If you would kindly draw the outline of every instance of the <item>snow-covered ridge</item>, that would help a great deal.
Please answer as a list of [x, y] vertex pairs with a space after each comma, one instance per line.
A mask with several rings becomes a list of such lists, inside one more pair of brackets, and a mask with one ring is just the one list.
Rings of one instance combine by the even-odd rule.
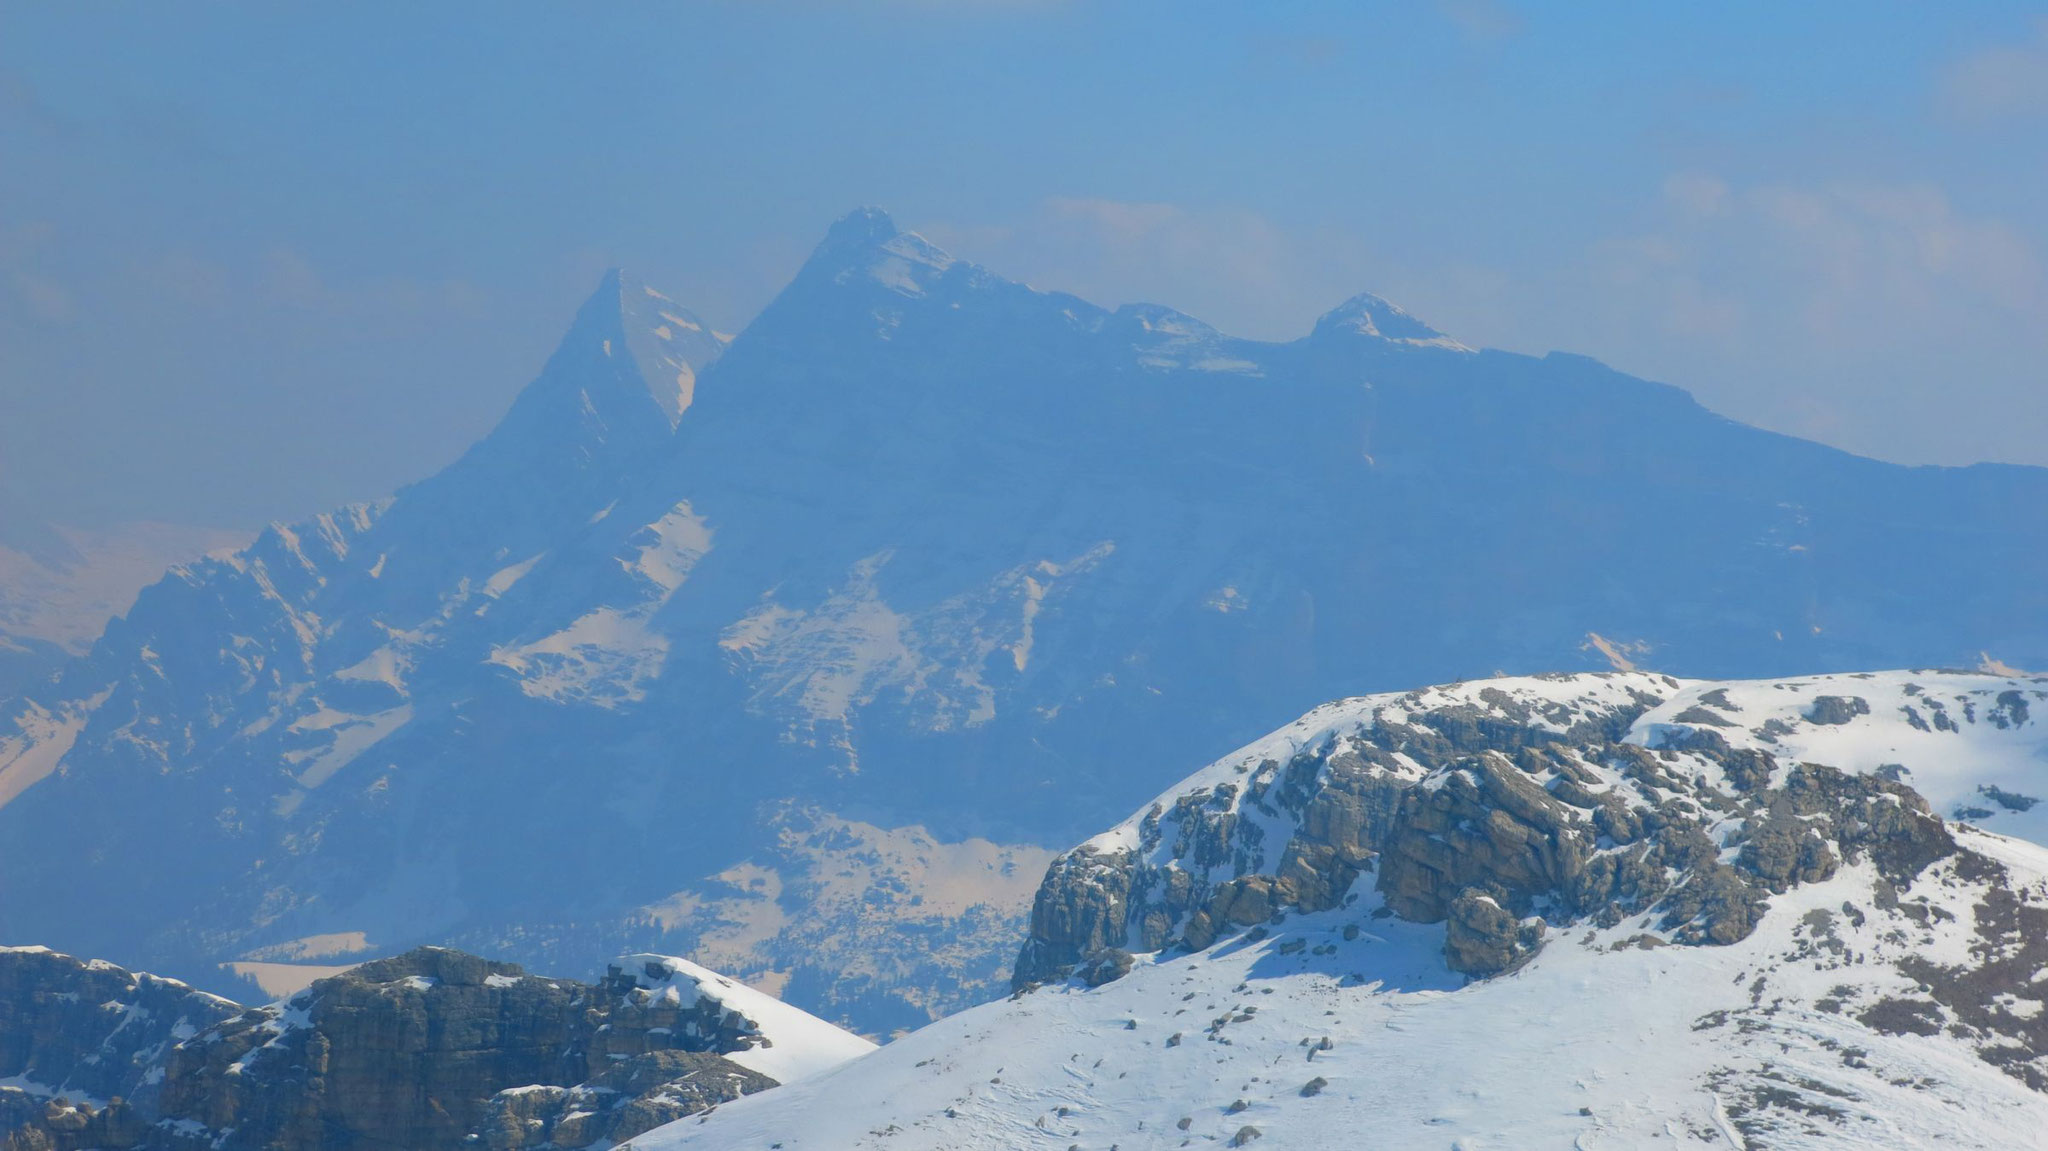
[[2048, 845], [2048, 809], [2021, 803], [2001, 804], [1989, 794], [1995, 789], [2048, 794], [2048, 676], [2008, 676], [1944, 670], [1895, 670], [1747, 681], [1688, 680], [1650, 672], [1583, 673], [1477, 680], [1333, 701], [1218, 760], [1176, 784], [1115, 828], [1083, 845], [1099, 852], [1134, 847], [1149, 812], [1237, 779], [1263, 761], [1281, 761], [1382, 724], [1405, 725], [1430, 714], [1450, 710], [1559, 737], [1576, 727], [1626, 722], [1621, 738], [1647, 748], [1682, 744], [1690, 734], [1709, 730], [1735, 747], [1768, 751], [1786, 761], [1823, 763], [1851, 772], [1897, 774], [1944, 815], [1972, 820], [2005, 834]]
[[876, 1049], [873, 1043], [755, 989], [678, 957], [649, 954], [623, 956], [617, 963], [652, 1000], [711, 1004], [744, 1021], [745, 1045], [724, 1053], [727, 1059], [785, 1084], [808, 1078]]
[[1769, 752], [1783, 762], [1816, 762], [1857, 773], [1881, 773], [1907, 783], [1944, 816], [1971, 822], [2010, 836], [2048, 845], [2048, 807], [2033, 801], [2048, 796], [2048, 676], [2013, 676], [1963, 672], [1891, 671], [1752, 681], [1690, 681], [1632, 725], [1627, 739], [1653, 749], [1709, 730], [1735, 747]]
[[1939, 855], [1935, 832], [1913, 823], [1926, 800], [1948, 816], [2039, 835], [2037, 807], [2048, 772], [2048, 679], [1933, 672], [1857, 673], [1762, 682], [1706, 683], [1637, 672], [1476, 681], [1331, 703], [1196, 773], [1115, 828], [1058, 859], [1037, 896], [1032, 932], [1016, 969], [1020, 985], [1060, 975], [1101, 955], [1206, 947], [1221, 934], [1288, 910], [1317, 911], [1357, 897], [1352, 885], [1366, 878], [1397, 915], [1451, 924], [1445, 959], [1456, 970], [1483, 975], [1514, 966], [1540, 945], [1543, 927], [1515, 928], [1514, 920], [1539, 912], [1556, 924], [1592, 918], [1604, 923], [1658, 906], [1679, 939], [1726, 944], [1746, 934], [1768, 894], [1825, 874], [1868, 848], [1919, 864]]
[[[622, 1032], [629, 1017], [645, 1030], [648, 1020], [669, 1020], [647, 1032], [721, 1053], [733, 1062], [783, 1084], [808, 1077], [875, 1049], [875, 1044], [728, 977], [679, 957], [645, 953], [622, 956], [610, 966], [611, 975], [588, 991], [601, 996], [616, 996]], [[233, 1074], [296, 1031], [315, 1026], [339, 1004], [343, 1011], [359, 1010], [362, 998], [379, 993], [427, 995], [479, 987], [501, 992], [524, 987], [551, 992], [587, 990], [575, 982], [527, 973], [514, 965], [484, 960], [445, 948], [427, 947], [396, 957], [364, 963], [268, 1004], [252, 1007], [222, 1025], [222, 1034], [199, 1038], [203, 1044], [246, 1032], [269, 1037], [246, 1051], [229, 1070]]]
[[[1683, 689], [1684, 681], [1650, 672], [1499, 678], [1435, 686], [1407, 692], [1384, 693], [1334, 701], [1315, 708], [1289, 724], [1221, 758], [1171, 787], [1115, 828], [1086, 842], [1082, 847], [1099, 852], [1135, 849], [1142, 837], [1142, 826], [1153, 811], [1171, 807], [1183, 796], [1212, 792], [1221, 785], [1234, 782], [1261, 763], [1286, 760], [1383, 723], [1406, 723], [1419, 716], [1449, 708], [1466, 709], [1481, 717], [1524, 725], [1534, 731], [1561, 736], [1578, 723], [1611, 721]], [[1424, 769], [1412, 766], [1418, 777]]]
[[0, 948], [0, 1143], [27, 1147], [63, 1146], [67, 1131], [89, 1146], [226, 1151], [308, 1151], [340, 1144], [434, 1148], [489, 1146], [500, 1148], [605, 1147], [661, 1123], [819, 1071], [872, 1049], [868, 1043], [696, 966], [657, 955], [631, 955], [596, 984], [546, 977], [447, 948], [425, 948], [361, 964], [272, 1003], [245, 1009], [177, 983], [36, 948]]

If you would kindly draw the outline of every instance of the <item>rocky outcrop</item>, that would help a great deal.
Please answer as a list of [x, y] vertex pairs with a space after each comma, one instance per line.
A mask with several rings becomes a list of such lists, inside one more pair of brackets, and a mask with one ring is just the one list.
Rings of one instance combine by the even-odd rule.
[[492, 1151], [532, 1148], [580, 1148], [617, 1142], [740, 1096], [776, 1085], [773, 1080], [716, 1055], [664, 1049], [635, 1056], [613, 1065], [574, 1087], [534, 1085], [503, 1090], [490, 1098], [477, 1131], [477, 1140]]
[[637, 1056], [673, 1050], [703, 1053], [720, 1067], [716, 1080], [737, 1085], [762, 1081], [718, 1056], [756, 1043], [752, 1023], [711, 1001], [649, 996], [631, 973], [616, 970], [597, 986], [527, 975], [519, 967], [442, 949], [421, 949], [396, 958], [368, 963], [284, 1002], [245, 1012], [173, 1051], [167, 1063], [164, 1109], [218, 1131], [234, 1130], [228, 1146], [327, 1146], [409, 1148], [459, 1145], [481, 1125], [495, 1095], [508, 1088], [535, 1085], [570, 1087], [588, 1082]]
[[280, 1151], [603, 1146], [776, 1082], [725, 1057], [768, 1043], [756, 1022], [709, 996], [678, 995], [669, 970], [612, 970], [596, 985], [529, 975], [518, 967], [444, 949], [425, 948], [351, 969], [276, 1004], [246, 1009], [168, 981], [36, 950], [0, 951], [0, 1075], [29, 1085], [0, 1088], [6, 1151], [124, 1148]]
[[1540, 918], [1523, 919], [1513, 914], [1490, 893], [1469, 887], [1450, 903], [1446, 916], [1445, 961], [1452, 970], [1476, 973], [1497, 973], [1511, 970], [1537, 953], [1546, 927]]
[[153, 1090], [163, 1055], [177, 1044], [235, 1014], [240, 1009], [231, 1001], [197, 991], [177, 981], [127, 971], [106, 962], [81, 960], [41, 948], [0, 948], [0, 1081], [18, 1080], [35, 1085], [37, 1093], [106, 1105], [112, 1099], [134, 1099]]
[[[1340, 906], [1446, 927], [1444, 960], [1451, 970], [1482, 978], [1511, 970], [1536, 953], [1548, 928], [1588, 919], [1604, 928], [1648, 912], [1676, 944], [1728, 944], [1748, 937], [1771, 896], [1833, 876], [1842, 865], [1869, 859], [1886, 882], [1902, 887], [1930, 863], [1955, 853], [1955, 841], [1917, 793], [1894, 779], [1778, 760], [1763, 750], [1732, 747], [1714, 723], [1659, 727], [1654, 747], [1623, 738], [1664, 686], [1649, 676], [1587, 676], [1467, 685], [1341, 704], [1324, 711], [1344, 717], [1319, 731], [1308, 721], [1213, 767], [1127, 825], [1068, 854], [1049, 869], [1013, 979], [1018, 987], [1065, 977], [1081, 966], [1095, 982], [1107, 971], [1094, 957], [1116, 950], [1204, 949], [1226, 933]], [[1860, 713], [1837, 697], [1824, 695], [1814, 706], [1815, 723], [1843, 723]]]

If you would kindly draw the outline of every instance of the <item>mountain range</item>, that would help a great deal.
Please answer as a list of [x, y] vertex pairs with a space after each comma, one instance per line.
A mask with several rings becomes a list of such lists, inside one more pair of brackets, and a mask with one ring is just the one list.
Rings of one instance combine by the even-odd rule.
[[1326, 699], [1509, 673], [1650, 667], [1684, 677], [1756, 679], [1884, 667], [2048, 666], [2048, 469], [1903, 468], [1747, 427], [1583, 357], [1474, 350], [1370, 294], [1348, 300], [1291, 343], [1240, 341], [1162, 306], [1102, 307], [1000, 278], [865, 210], [839, 221], [781, 294], [738, 335], [715, 333], [690, 308], [622, 274], [609, 275], [499, 426], [443, 471], [386, 499], [267, 529], [247, 548], [177, 566], [58, 673], [0, 704], [0, 938], [111, 958], [242, 997], [256, 978], [277, 993], [345, 964], [437, 943], [592, 977], [621, 952], [683, 954], [871, 1035], [909, 1029], [1006, 989], [1040, 876], [1060, 851], [1134, 807], [1176, 773]]

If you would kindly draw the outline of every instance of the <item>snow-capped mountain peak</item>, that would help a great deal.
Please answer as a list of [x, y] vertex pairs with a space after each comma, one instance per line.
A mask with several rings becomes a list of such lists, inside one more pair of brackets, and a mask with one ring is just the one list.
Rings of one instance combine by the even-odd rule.
[[921, 297], [959, 261], [920, 234], [900, 230], [887, 212], [875, 207], [864, 207], [841, 218], [832, 226], [806, 266], [807, 273], [828, 275], [836, 284], [872, 283], [904, 297]]
[[685, 410], [694, 402], [697, 376], [722, 355], [728, 342], [690, 310], [624, 272], [607, 271], [538, 377], [522, 390], [501, 422], [449, 469], [414, 489], [456, 483], [516, 490], [564, 483], [564, 473], [604, 473], [669, 440]]
[[1415, 317], [1397, 305], [1373, 293], [1365, 292], [1352, 297], [1319, 318], [1314, 327], [1312, 337], [1320, 339], [1343, 336], [1365, 336], [1399, 344], [1434, 347], [1465, 351], [1473, 350]]
[[818, 254], [884, 244], [902, 234], [889, 211], [875, 205], [863, 205], [850, 211], [836, 220], [830, 225], [818, 250]]

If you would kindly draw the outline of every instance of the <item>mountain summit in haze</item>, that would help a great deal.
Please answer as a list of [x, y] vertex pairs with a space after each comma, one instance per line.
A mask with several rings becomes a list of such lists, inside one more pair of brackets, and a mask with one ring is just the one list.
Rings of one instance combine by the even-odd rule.
[[2028, 561], [2048, 551], [2048, 470], [1902, 468], [1750, 428], [1586, 359], [1470, 350], [1375, 297], [1354, 298], [1293, 343], [1246, 342], [1156, 305], [1104, 308], [1002, 279], [865, 210], [840, 221], [777, 299], [730, 341], [682, 306], [619, 274], [608, 276], [499, 426], [441, 473], [380, 501], [269, 529], [244, 550], [175, 568], [56, 679], [0, 706], [0, 935], [220, 985], [222, 962], [329, 962], [445, 943], [571, 973], [628, 950], [687, 955], [871, 1033], [909, 1026], [1003, 988], [1029, 900], [1051, 855], [1144, 799], [1165, 767], [1200, 761], [1327, 697], [1505, 673], [1641, 666], [1707, 678], [1975, 663], [1985, 651], [2021, 668], [2048, 665], [2048, 592]]

